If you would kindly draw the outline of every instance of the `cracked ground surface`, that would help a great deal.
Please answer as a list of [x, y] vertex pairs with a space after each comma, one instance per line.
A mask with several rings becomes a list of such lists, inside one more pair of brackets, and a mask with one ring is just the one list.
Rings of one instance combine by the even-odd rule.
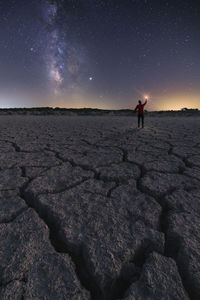
[[198, 118], [150, 118], [146, 120], [147, 126], [142, 131], [135, 128], [136, 119], [128, 117], [43, 117], [3, 116], [0, 121], [0, 283], [0, 299], [77, 299], [106, 300], [200, 299], [200, 123]]

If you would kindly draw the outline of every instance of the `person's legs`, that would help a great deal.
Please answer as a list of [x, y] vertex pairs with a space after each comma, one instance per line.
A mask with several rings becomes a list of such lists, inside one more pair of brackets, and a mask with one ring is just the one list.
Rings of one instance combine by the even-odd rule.
[[142, 114], [141, 118], [142, 116], [142, 128], [144, 128], [144, 114]]
[[139, 113], [138, 115], [138, 129], [140, 126], [140, 119], [141, 115]]

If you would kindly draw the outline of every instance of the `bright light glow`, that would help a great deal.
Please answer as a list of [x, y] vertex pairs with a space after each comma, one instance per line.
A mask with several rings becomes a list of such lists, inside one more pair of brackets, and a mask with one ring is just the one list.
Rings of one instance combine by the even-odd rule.
[[150, 106], [149, 109], [150, 110], [179, 110], [186, 107], [187, 108], [196, 108], [200, 109], [200, 93], [192, 94], [194, 93], [188, 94], [190, 93], [180, 93], [175, 94], [176, 93], [166, 96], [163, 97], [162, 95], [155, 97], [153, 97], [153, 101]]

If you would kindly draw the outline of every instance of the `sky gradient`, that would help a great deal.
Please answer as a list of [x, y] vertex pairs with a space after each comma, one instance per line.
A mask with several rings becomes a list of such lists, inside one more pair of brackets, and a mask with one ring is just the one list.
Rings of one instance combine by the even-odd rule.
[[93, 107], [111, 109], [134, 108], [139, 98], [143, 100], [145, 94], [151, 96], [146, 110], [163, 110], [180, 109], [184, 107], [200, 109], [200, 38], [199, 34], [200, 22], [200, 3], [195, 1], [177, 0], [170, 1], [144, 0], [100, 0], [44, 0], [38, 1], [28, 0], [2, 0], [0, 4], [1, 19], [0, 24], [0, 107], [31, 107], [35, 106], [70, 107]]

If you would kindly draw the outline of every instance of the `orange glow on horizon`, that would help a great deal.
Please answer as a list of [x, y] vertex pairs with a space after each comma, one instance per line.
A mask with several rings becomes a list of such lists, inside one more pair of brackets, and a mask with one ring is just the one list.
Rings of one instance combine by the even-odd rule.
[[149, 110], [181, 110], [182, 108], [195, 109], [195, 108], [200, 109], [200, 94], [193, 95], [187, 94], [182, 94], [184, 95], [178, 94], [173, 94], [175, 95], [171, 95], [163, 97], [156, 97], [151, 105], [151, 109]]
[[[113, 110], [124, 109], [134, 109], [136, 104], [137, 104], [138, 100], [137, 96], [132, 99], [122, 99], [117, 101], [116, 99], [100, 98], [94, 95], [75, 94], [77, 95], [72, 95], [66, 98], [64, 95], [60, 97], [56, 97], [52, 99], [46, 99], [50, 106], [54, 107], [67, 108], [76, 108], [74, 109], [83, 108], [92, 108]], [[186, 94], [172, 94], [167, 96], [165, 95], [153, 95], [151, 96], [147, 94], [142, 94], [145, 100], [147, 97], [148, 102], [146, 108], [147, 111], [172, 110], [181, 110], [182, 108], [195, 109], [200, 109], [200, 93], [198, 94], [192, 94], [194, 95]]]

